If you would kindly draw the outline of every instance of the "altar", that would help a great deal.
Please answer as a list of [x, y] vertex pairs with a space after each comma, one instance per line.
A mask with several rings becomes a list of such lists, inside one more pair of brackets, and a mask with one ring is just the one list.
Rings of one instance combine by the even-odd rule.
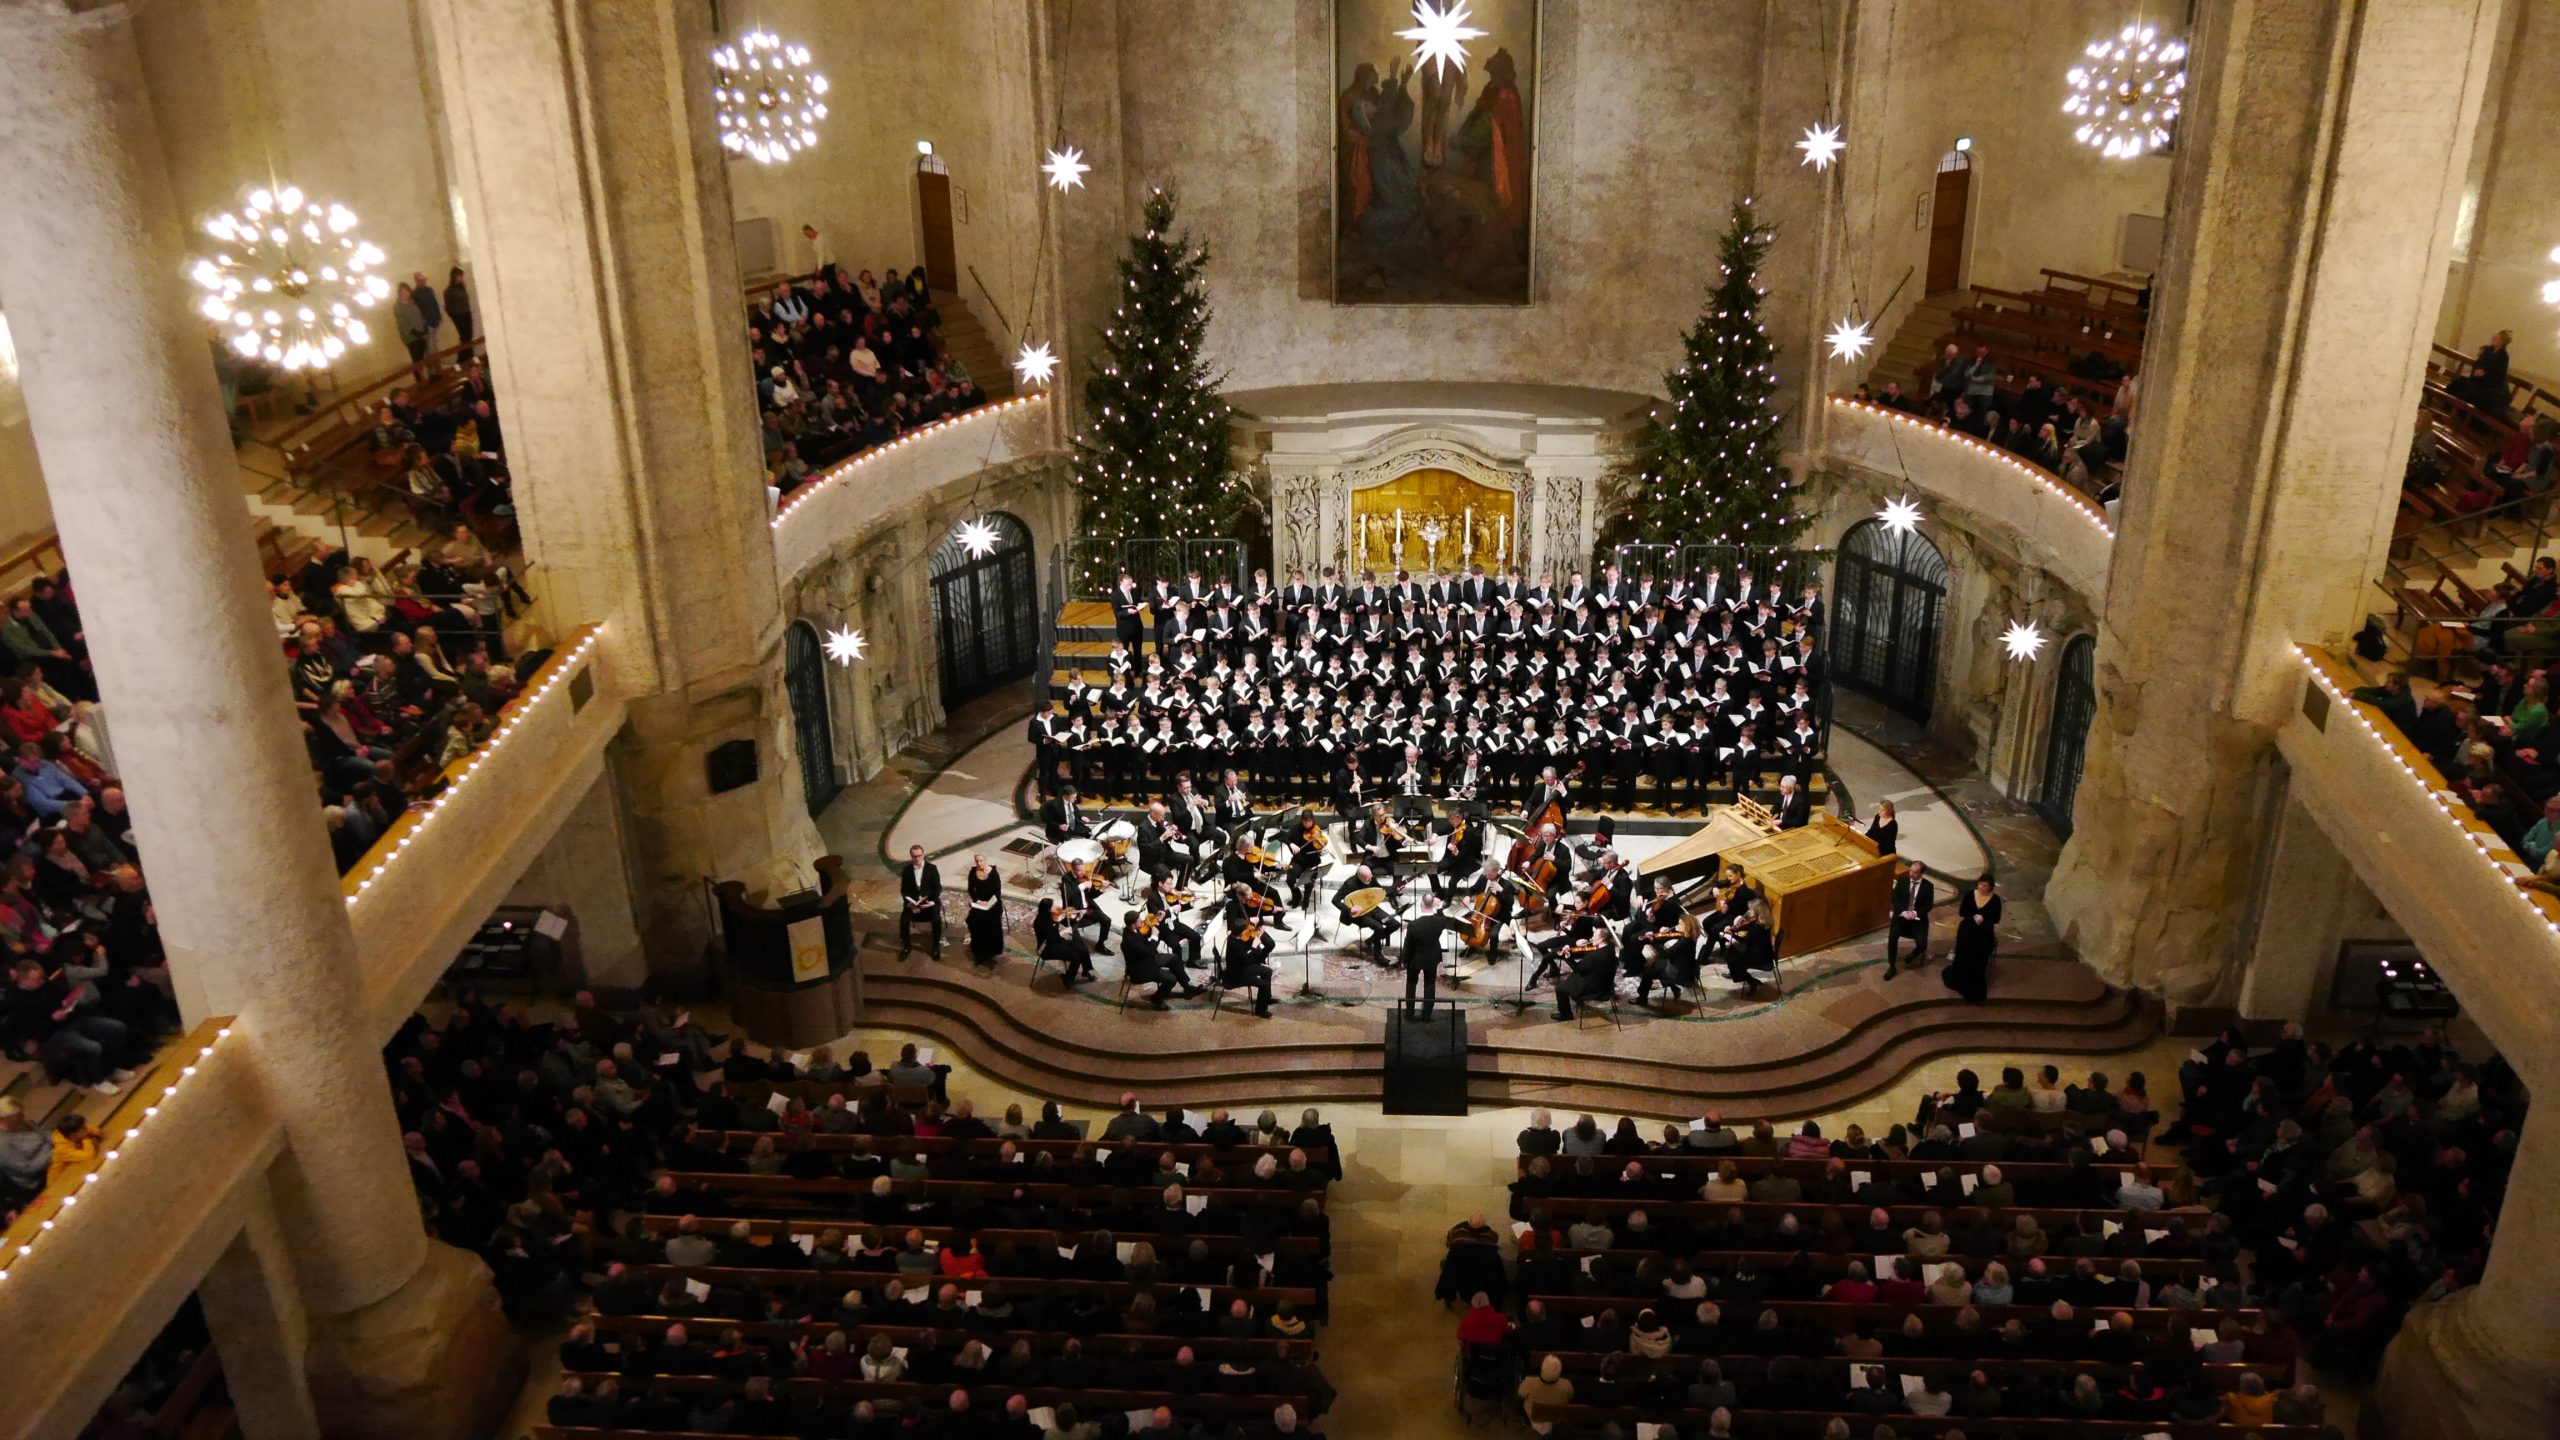
[[1422, 382], [1298, 386], [1230, 393], [1241, 460], [1266, 489], [1271, 517], [1276, 581], [1293, 569], [1457, 571], [1474, 564], [1562, 577], [1590, 565], [1606, 483], [1625, 463], [1629, 438], [1650, 402], [1640, 395], [1556, 386]]

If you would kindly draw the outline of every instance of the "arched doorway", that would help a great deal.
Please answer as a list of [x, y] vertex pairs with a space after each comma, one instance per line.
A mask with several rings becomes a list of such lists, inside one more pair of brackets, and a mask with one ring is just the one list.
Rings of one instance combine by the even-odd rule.
[[1836, 568], [1831, 666], [1834, 679], [1921, 720], [1929, 718], [1947, 579], [1945, 559], [1934, 545], [1915, 531], [1898, 536], [1873, 519], [1855, 525], [1842, 540]]
[[1953, 149], [1942, 156], [1936, 173], [1929, 220], [1930, 237], [1926, 277], [1926, 294], [1934, 295], [1956, 290], [1961, 285], [1972, 169], [1969, 153]]
[[2073, 639], [2063, 650], [2048, 735], [2045, 763], [2034, 806], [2060, 837], [2067, 839], [2072, 832], [2073, 806], [2084, 769], [2087, 731], [2094, 715], [2094, 637], [2084, 635]]
[[786, 690], [792, 714], [806, 806], [813, 817], [822, 812], [840, 790], [832, 753], [832, 726], [823, 649], [815, 628], [806, 621], [794, 623], [786, 632]]
[[1037, 593], [1030, 531], [1018, 518], [997, 511], [978, 517], [996, 531], [997, 547], [988, 555], [972, 557], [960, 543], [957, 526], [930, 556], [935, 623], [940, 649], [943, 703], [947, 709], [1030, 674], [1037, 657]]

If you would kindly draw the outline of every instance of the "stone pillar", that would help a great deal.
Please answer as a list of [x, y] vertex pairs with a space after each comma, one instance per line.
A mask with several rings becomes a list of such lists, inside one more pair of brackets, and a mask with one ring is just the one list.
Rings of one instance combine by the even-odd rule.
[[2361, 897], [2370, 905], [2360, 878], [2301, 801], [2288, 793], [2281, 800], [2266, 853], [2248, 959], [2236, 1002], [2242, 1015], [2254, 1019], [2306, 1022], [2321, 1003], [2320, 984], [2331, 973], [2344, 934], [2346, 906]]
[[280, 663], [212, 371], [206, 328], [187, 308], [182, 243], [125, 5], [0, 2], [0, 305], [10, 317], [33, 434], [56, 484], [52, 500], [133, 809], [162, 933], [189, 1023], [219, 1012], [238, 1014], [288, 1142], [271, 1178], [305, 1308], [334, 1341], [304, 1359], [325, 1429], [392, 1436], [467, 1433], [483, 1379], [438, 1364], [447, 1343], [478, 1320], [500, 1322], [484, 1267], [424, 1238], [377, 1045], [363, 1024], [358, 958]]
[[599, 774], [506, 897], [509, 906], [540, 906], [569, 917], [576, 924], [577, 984], [614, 994], [636, 996], [650, 974], [642, 939], [635, 926], [629, 862], [612, 775]]
[[2539, 1094], [2524, 1123], [2505, 1204], [2481, 1283], [2441, 1301], [2414, 1306], [2388, 1350], [2375, 1389], [2360, 1412], [2359, 1433], [2368, 1440], [2491, 1440], [2560, 1434], [2560, 1211], [2547, 1202], [2560, 1188], [2560, 1105]]
[[[782, 627], [724, 159], [710, 117], [710, 7], [620, 0], [565, 6], [544, 0], [432, 0], [428, 5], [453, 160], [477, 264], [479, 316], [489, 339], [491, 376], [506, 411], [520, 527], [553, 630], [602, 621], [610, 675], [634, 697], [614, 758], [640, 859], [642, 932], [660, 966], [691, 964], [708, 938], [705, 878], [754, 878], [773, 862], [806, 862], [820, 847], [803, 802], [782, 677]], [[758, 779], [716, 796], [707, 787], [705, 757], [714, 746], [742, 738], [756, 743]]]
[[2369, 608], [2386, 546], [2496, 22], [2497, 0], [2221, 0], [2197, 8], [2196, 60], [2176, 158], [2168, 245], [2154, 302], [2132, 451], [2097, 655], [2099, 701], [2074, 828], [2046, 896], [2066, 937], [2109, 978], [2193, 1001], [2227, 997], [2272, 769], [2273, 733], [2300, 695], [2292, 644], [2343, 638]]

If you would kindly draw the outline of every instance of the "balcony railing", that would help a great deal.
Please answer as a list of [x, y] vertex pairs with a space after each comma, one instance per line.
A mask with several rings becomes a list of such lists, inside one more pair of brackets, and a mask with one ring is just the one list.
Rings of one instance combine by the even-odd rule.
[[2376, 706], [2352, 697], [2362, 682], [2354, 668], [2323, 648], [2299, 645], [2296, 652], [2310, 688], [2302, 710], [2279, 731], [2278, 745], [2290, 768], [2291, 787], [2368, 887], [2462, 998], [2466, 1011], [2509, 1057], [2560, 1054], [2560, 1014], [2549, 1001], [2560, 989], [2560, 897], [2532, 882], [2534, 869], [2465, 802], [2431, 761]]

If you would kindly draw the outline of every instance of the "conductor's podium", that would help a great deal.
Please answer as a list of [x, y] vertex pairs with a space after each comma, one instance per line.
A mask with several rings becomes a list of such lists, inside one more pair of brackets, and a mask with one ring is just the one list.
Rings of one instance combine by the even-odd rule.
[[1816, 812], [1808, 826], [1776, 833], [1723, 850], [1720, 857], [1725, 866], [1739, 869], [1769, 904], [1780, 957], [1788, 958], [1812, 952], [1882, 926], [1889, 915], [1894, 868], [1893, 858], [1881, 855], [1873, 841], [1826, 812]]

